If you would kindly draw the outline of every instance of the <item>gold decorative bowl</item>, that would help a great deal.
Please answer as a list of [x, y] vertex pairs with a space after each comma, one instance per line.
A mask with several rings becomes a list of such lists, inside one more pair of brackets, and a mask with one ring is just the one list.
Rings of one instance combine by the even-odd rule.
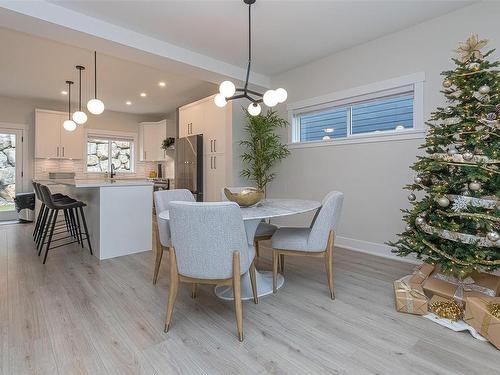
[[264, 192], [260, 190], [253, 188], [247, 188], [238, 193], [232, 193], [229, 189], [225, 188], [224, 193], [228, 200], [235, 202], [241, 207], [249, 207], [254, 205], [260, 202], [264, 197]]

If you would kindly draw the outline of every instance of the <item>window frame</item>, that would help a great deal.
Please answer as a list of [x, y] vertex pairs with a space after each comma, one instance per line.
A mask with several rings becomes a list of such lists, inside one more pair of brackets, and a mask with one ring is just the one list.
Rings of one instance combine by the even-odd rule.
[[[423, 118], [423, 86], [425, 79], [425, 74], [422, 72], [370, 84], [292, 103], [287, 106], [290, 125], [288, 144], [289, 148], [299, 148], [323, 146], [342, 145], [348, 144], [423, 138], [425, 137], [425, 128]], [[329, 108], [350, 106], [408, 92], [413, 92], [413, 128], [398, 130], [390, 130], [356, 134], [352, 134], [352, 110], [348, 109], [347, 136], [342, 138], [334, 138], [327, 140], [300, 141], [300, 124], [299, 115], [322, 112]]]
[[[97, 129], [87, 129], [85, 136], [85, 147], [84, 168], [84, 172], [88, 175], [102, 175], [107, 172], [88, 171], [87, 161], [88, 153], [88, 145], [89, 139], [97, 139], [111, 141], [122, 141], [131, 142], [131, 157], [130, 164], [131, 166], [130, 171], [116, 171], [117, 175], [131, 176], [136, 174], [136, 162], [137, 158], [136, 155], [138, 135], [136, 133], [116, 131], [108, 131]], [[108, 158], [110, 164], [112, 158]]]

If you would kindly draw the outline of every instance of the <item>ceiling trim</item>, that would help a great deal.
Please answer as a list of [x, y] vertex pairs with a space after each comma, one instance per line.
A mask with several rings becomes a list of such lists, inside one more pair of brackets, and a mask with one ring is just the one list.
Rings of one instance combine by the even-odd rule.
[[[200, 69], [239, 80], [243, 79], [246, 73], [245, 69], [178, 46], [95, 18], [45, 1], [30, 2], [18, 1], [0, 1], [0, 7], [17, 13], [44, 21], [89, 35], [116, 43]], [[251, 79], [253, 84], [264, 87], [270, 87], [270, 77], [262, 74], [252, 72]], [[16, 29], [21, 31], [30, 32], [22, 29], [22, 25], [16, 24]]]

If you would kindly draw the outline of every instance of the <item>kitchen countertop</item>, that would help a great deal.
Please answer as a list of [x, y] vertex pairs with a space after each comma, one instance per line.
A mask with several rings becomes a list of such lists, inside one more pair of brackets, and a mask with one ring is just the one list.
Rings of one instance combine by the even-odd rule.
[[71, 186], [77, 188], [84, 188], [107, 187], [112, 187], [135, 186], [153, 186], [153, 182], [149, 181], [146, 179], [123, 178], [121, 179], [39, 179], [35, 181], [46, 184]]

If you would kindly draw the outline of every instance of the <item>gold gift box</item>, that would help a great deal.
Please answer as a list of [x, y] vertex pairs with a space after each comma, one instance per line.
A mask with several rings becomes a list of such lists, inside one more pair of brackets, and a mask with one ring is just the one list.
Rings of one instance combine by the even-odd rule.
[[428, 299], [425, 295], [421, 286], [410, 286], [409, 280], [411, 279], [412, 275], [408, 275], [394, 282], [395, 299], [396, 309], [399, 312], [421, 315], [427, 314], [428, 304]]
[[500, 277], [491, 274], [476, 272], [461, 282], [445, 276], [436, 271], [431, 276], [427, 278], [423, 284], [423, 288], [426, 293], [431, 296], [437, 295], [449, 299], [454, 299], [460, 303], [465, 304], [467, 299], [471, 297], [494, 296], [498, 296], [500, 293]]
[[427, 263], [423, 263], [415, 268], [414, 272], [412, 276], [409, 281], [410, 285], [421, 285], [431, 274], [434, 270], [435, 266]]
[[488, 308], [488, 304], [500, 304], [500, 297], [490, 297], [485, 296], [481, 297], [469, 297], [467, 301], [464, 320], [473, 327], [484, 337], [490, 341], [496, 348], [500, 350], [500, 317], [492, 315]]

